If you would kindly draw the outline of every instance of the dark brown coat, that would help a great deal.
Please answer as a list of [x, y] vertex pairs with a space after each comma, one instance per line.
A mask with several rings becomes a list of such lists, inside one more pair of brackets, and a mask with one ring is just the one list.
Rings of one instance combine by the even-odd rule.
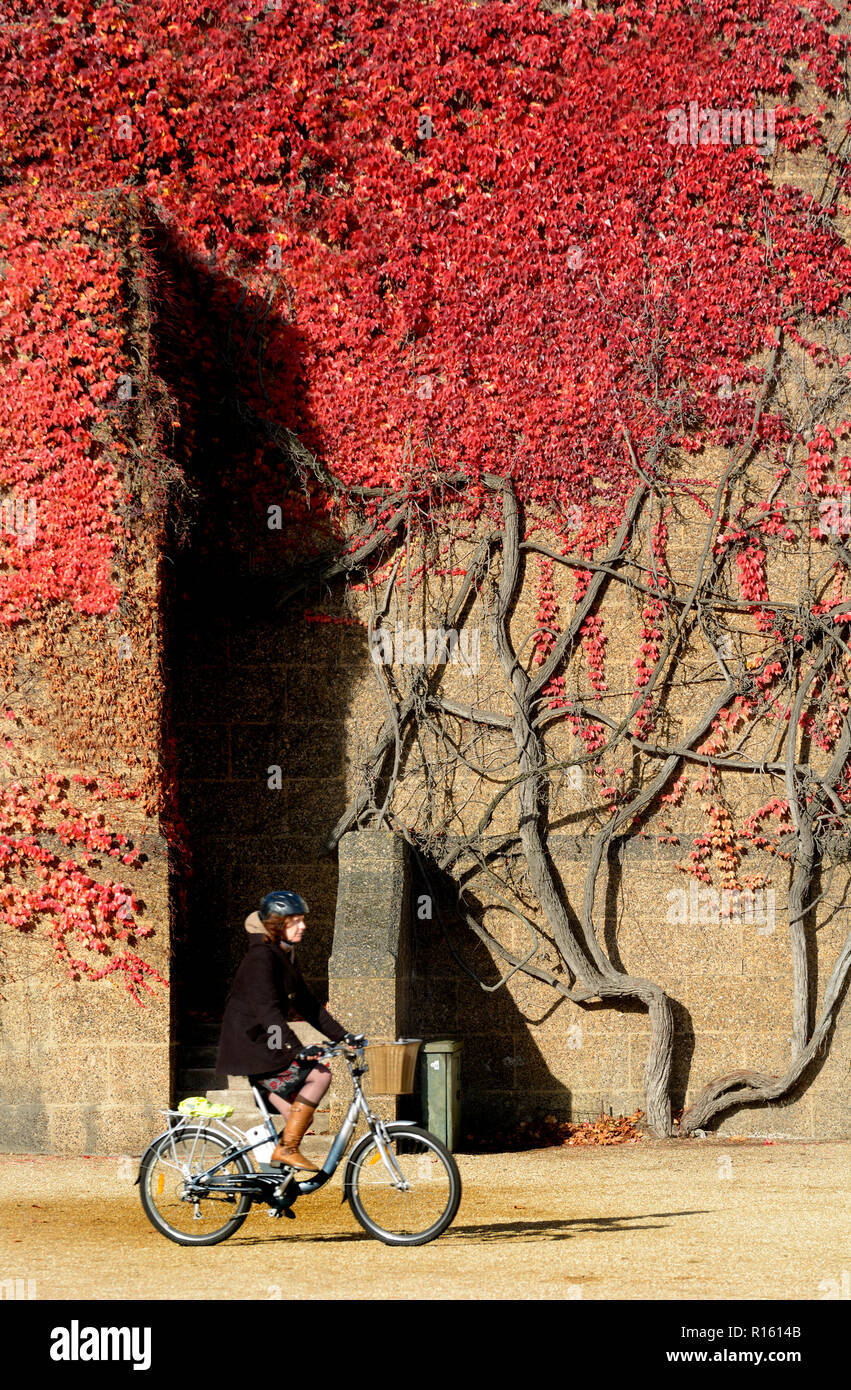
[[[238, 970], [225, 1005], [216, 1068], [221, 1074], [264, 1075], [284, 1070], [304, 1046], [287, 1023], [288, 1016], [300, 1015], [332, 1042], [342, 1041], [347, 1030], [331, 1016], [310, 991], [295, 960], [287, 949], [273, 942], [264, 934], [250, 935], [248, 951]], [[280, 1046], [269, 1046], [280, 1041]]]

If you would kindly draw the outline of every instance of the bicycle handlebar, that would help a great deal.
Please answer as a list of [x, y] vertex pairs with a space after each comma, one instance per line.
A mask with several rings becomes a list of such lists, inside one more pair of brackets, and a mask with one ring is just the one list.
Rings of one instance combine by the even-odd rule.
[[362, 1053], [368, 1044], [368, 1040], [365, 1035], [356, 1035], [354, 1042], [348, 1043], [344, 1041], [334, 1044], [309, 1044], [310, 1049], [314, 1048], [320, 1051], [322, 1057], [331, 1057], [339, 1055], [343, 1052], [357, 1052]]

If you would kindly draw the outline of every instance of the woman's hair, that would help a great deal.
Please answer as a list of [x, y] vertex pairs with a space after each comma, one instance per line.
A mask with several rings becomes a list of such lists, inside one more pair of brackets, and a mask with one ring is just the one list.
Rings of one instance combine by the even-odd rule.
[[263, 925], [266, 932], [270, 939], [277, 944], [292, 945], [286, 938], [286, 929], [289, 918], [271, 915], [263, 921]]

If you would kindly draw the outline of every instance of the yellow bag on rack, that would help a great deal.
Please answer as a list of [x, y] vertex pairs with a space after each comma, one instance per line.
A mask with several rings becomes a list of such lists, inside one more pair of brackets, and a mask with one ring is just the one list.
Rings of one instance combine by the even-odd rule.
[[196, 1097], [185, 1098], [177, 1107], [178, 1112], [188, 1117], [199, 1117], [225, 1119], [233, 1114], [234, 1107], [223, 1104], [215, 1104], [202, 1097]]

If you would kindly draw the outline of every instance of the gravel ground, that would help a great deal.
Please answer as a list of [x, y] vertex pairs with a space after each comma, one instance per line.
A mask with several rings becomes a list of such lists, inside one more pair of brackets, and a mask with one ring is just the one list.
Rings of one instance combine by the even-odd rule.
[[729, 1137], [699, 1141], [650, 1141], [608, 1148], [558, 1148], [492, 1155], [456, 1155], [465, 1188], [460, 1209], [450, 1231], [424, 1248], [392, 1249], [366, 1236], [341, 1200], [341, 1166], [327, 1187], [298, 1203], [296, 1220], [273, 1220], [258, 1206], [231, 1240], [212, 1248], [186, 1249], [164, 1239], [147, 1222], [139, 1202], [136, 1159], [0, 1155], [0, 1277], [34, 1280], [37, 1299], [226, 1299], [349, 1298], [355, 1289], [372, 1299], [821, 1299], [848, 1296], [851, 1143], [743, 1141]]

